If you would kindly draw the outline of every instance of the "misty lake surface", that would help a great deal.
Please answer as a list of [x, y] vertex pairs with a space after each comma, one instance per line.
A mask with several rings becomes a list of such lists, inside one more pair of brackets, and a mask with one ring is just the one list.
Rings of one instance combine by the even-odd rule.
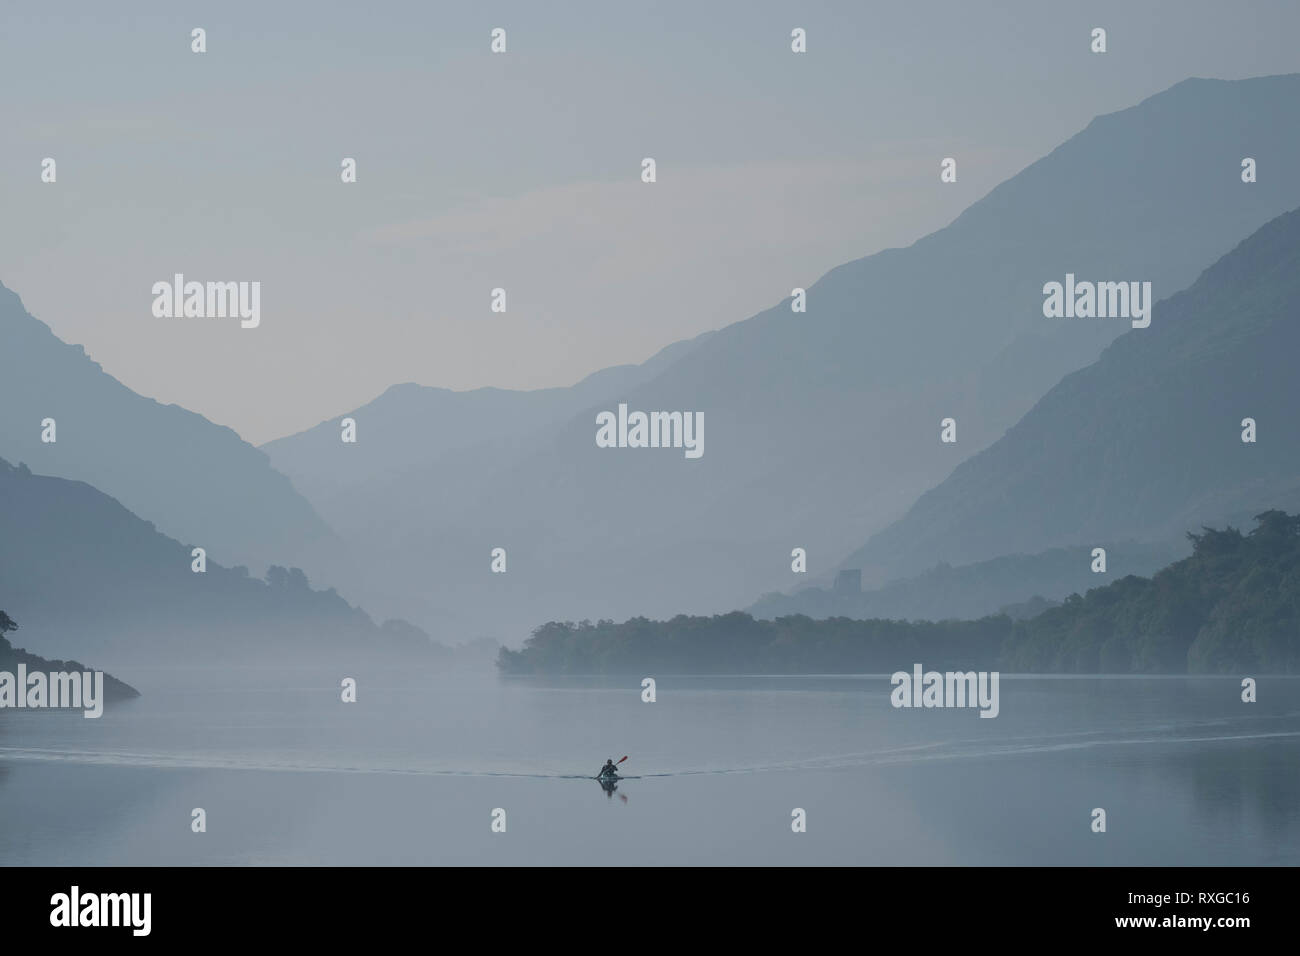
[[[1300, 864], [1300, 679], [1259, 677], [1258, 704], [1241, 703], [1240, 678], [1002, 677], [998, 718], [980, 719], [976, 710], [893, 709], [888, 676], [658, 677], [658, 700], [643, 704], [639, 678], [518, 679], [488, 673], [425, 675], [414, 669], [132, 669], [116, 672], [144, 694], [89, 721], [78, 713], [0, 712], [0, 863], [8, 865], [212, 864], [403, 865], [808, 865], [1051, 865]], [[591, 778], [606, 758], [628, 755], [628, 775], [610, 796]], [[340, 702], [340, 679], [358, 679], [357, 703]], [[191, 833], [191, 811], [206, 810], [207, 833]], [[792, 809], [806, 810], [807, 833], [791, 832]], [[1107, 812], [1107, 833], [1091, 832], [1092, 810]], [[506, 833], [491, 832], [494, 809], [506, 811]]]

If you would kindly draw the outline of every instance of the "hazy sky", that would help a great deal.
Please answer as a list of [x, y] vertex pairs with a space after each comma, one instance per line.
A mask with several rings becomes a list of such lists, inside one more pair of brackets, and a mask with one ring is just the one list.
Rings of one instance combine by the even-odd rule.
[[[642, 361], [667, 343], [750, 316], [844, 261], [919, 238], [1103, 113], [1127, 107], [1190, 76], [1233, 78], [1300, 71], [1300, 2], [1272, 2], [973, 3], [577, 2], [469, 3], [96, 3], [4, 5], [0, 26], [0, 277], [36, 315], [135, 391], [200, 412], [258, 443], [316, 424], [407, 380], [450, 388], [563, 386], [607, 365]], [[245, 331], [236, 320], [153, 318], [151, 285], [179, 271], [190, 279], [262, 282], [262, 326]], [[1109, 53], [1088, 52], [1092, 27], [1108, 29]], [[939, 160], [957, 157], [958, 183], [939, 183]], [[507, 29], [509, 53], [489, 53], [491, 28]], [[790, 53], [790, 30], [807, 29], [809, 53]], [[357, 158], [358, 183], [340, 183], [342, 157]], [[191, 28], [206, 28], [208, 53], [190, 53]], [[58, 183], [39, 182], [43, 157], [57, 159]], [[656, 158], [659, 182], [640, 183], [640, 161]], [[490, 312], [490, 291], [507, 289], [508, 313]]]

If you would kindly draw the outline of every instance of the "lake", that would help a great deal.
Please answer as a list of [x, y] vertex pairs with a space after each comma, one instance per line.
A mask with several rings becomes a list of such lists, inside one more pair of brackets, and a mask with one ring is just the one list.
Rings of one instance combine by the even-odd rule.
[[[0, 712], [0, 863], [10, 865], [301, 864], [494, 865], [572, 864], [905, 865], [1159, 865], [1300, 864], [1300, 679], [1260, 677], [1257, 704], [1241, 703], [1239, 678], [1002, 677], [999, 717], [982, 720], [973, 709], [894, 709], [888, 676], [688, 677], [657, 676], [657, 701], [642, 703], [640, 678], [520, 679], [489, 674], [425, 674], [416, 669], [135, 669], [114, 672], [144, 694], [88, 721], [77, 712]], [[610, 794], [592, 779], [605, 759], [627, 755], [626, 779]], [[357, 703], [340, 701], [340, 679], [357, 678]], [[1106, 833], [1091, 832], [1093, 808], [1106, 810]], [[191, 832], [192, 809], [206, 811], [207, 832]], [[806, 833], [791, 832], [793, 809], [806, 813]], [[492, 832], [493, 812], [505, 810], [505, 832]]]

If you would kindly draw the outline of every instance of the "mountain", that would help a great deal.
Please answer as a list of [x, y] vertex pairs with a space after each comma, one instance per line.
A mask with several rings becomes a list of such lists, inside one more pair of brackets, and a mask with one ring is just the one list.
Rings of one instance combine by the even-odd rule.
[[[235, 432], [175, 405], [164, 405], [133, 392], [105, 372], [80, 347], [62, 342], [46, 325], [28, 313], [15, 293], [0, 285], [0, 455], [27, 462], [39, 472], [84, 481], [121, 501], [125, 507], [156, 522], [164, 533], [203, 545], [218, 560], [263, 568], [330, 541], [332, 534], [314, 509], [270, 463], [265, 454], [241, 440]], [[43, 420], [54, 418], [56, 442], [42, 442]]]
[[[1205, 271], [1191, 288], [1156, 305], [1152, 326], [1123, 334], [1092, 366], [1067, 376], [995, 445], [956, 468], [949, 478], [921, 497], [905, 517], [877, 535], [844, 562], [850, 567], [888, 561], [902, 571], [943, 561], [964, 563], [1002, 554], [1118, 539], [1165, 540], [1177, 529], [1222, 522], [1244, 524], [1260, 510], [1300, 506], [1300, 380], [1293, 365], [1300, 343], [1300, 213], [1299, 209], [1274, 219]], [[1257, 422], [1257, 442], [1243, 443], [1243, 419]]]
[[265, 581], [251, 577], [246, 567], [228, 568], [208, 559], [204, 573], [194, 572], [191, 545], [174, 541], [106, 495], [83, 482], [33, 474], [26, 466], [0, 461], [0, 598], [7, 610], [54, 647], [99, 662], [188, 663], [219, 660], [247, 663], [309, 656], [315, 662], [329, 655], [405, 654], [428, 659], [447, 652], [410, 624], [391, 620], [380, 626], [334, 592], [313, 590], [302, 571], [272, 565]]
[[[707, 336], [696, 340], [674, 343], [641, 365], [622, 365], [598, 371], [572, 387], [523, 391], [488, 387], [460, 392], [408, 383], [393, 386], [367, 404], [302, 432], [260, 446], [277, 468], [318, 507], [334, 529], [355, 529], [366, 522], [355, 506], [368, 485], [410, 472], [439, 474], [441, 487], [446, 487], [449, 473], [471, 476], [487, 462], [499, 464], [519, 458], [536, 438], [611, 394], [616, 394], [650, 379]], [[358, 441], [352, 449], [342, 444], [340, 422], [349, 416], [357, 423]]]
[[[745, 605], [756, 594], [789, 586], [791, 548], [806, 547], [812, 571], [823, 570], [895, 518], [962, 461], [995, 441], [1062, 377], [1091, 363], [1111, 340], [1131, 327], [1125, 319], [1062, 321], [1043, 317], [1043, 284], [1073, 274], [1087, 280], [1149, 280], [1158, 299], [1188, 285], [1204, 267], [1277, 214], [1300, 203], [1300, 181], [1284, 172], [1300, 163], [1300, 75], [1234, 81], [1188, 80], [1127, 110], [1097, 118], [1080, 133], [979, 200], [947, 227], [914, 243], [842, 265], [809, 286], [807, 276], [789, 276], [790, 287], [807, 286], [807, 313], [792, 313], [790, 300], [690, 343], [644, 379], [581, 397], [587, 406], [550, 423], [530, 419], [521, 439], [512, 438], [510, 419], [529, 399], [521, 394], [471, 429], [488, 443], [482, 449], [455, 438], [455, 455], [388, 468], [351, 486], [327, 514], [364, 558], [353, 594], [368, 605], [408, 618], [432, 630], [521, 636], [539, 620], [710, 611]], [[597, 448], [596, 415], [621, 403], [631, 410], [704, 413], [704, 455], [689, 460], [680, 449]], [[308, 435], [287, 439], [270, 448], [274, 463], [309, 486], [305, 471], [327, 472], [362, 449], [336, 440], [322, 457], [307, 458]], [[909, 573], [882, 550], [862, 566], [869, 584]], [[379, 415], [417, 423], [416, 401], [399, 394]], [[437, 446], [449, 424], [431, 430], [403, 424], [404, 441]], [[1253, 156], [1269, 174], [1250, 185], [1240, 179], [1242, 156]], [[490, 574], [489, 553], [500, 546], [509, 553], [508, 573]], [[957, 419], [958, 443], [939, 442], [940, 421]], [[371, 417], [359, 427], [384, 428]]]

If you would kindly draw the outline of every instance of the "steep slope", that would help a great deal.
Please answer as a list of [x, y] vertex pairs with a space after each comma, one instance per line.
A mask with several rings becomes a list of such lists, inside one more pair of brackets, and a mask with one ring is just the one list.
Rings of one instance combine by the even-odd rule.
[[[1190, 289], [1158, 304], [1151, 328], [1131, 330], [1110, 346], [1096, 363], [1065, 378], [995, 445], [958, 467], [948, 479], [921, 498], [907, 515], [848, 558], [845, 565], [888, 563], [902, 572], [944, 561], [963, 563], [1000, 554], [1101, 541], [1114, 537], [1161, 540], [1183, 528], [1228, 521], [1239, 525], [1268, 508], [1294, 509], [1300, 501], [1300, 383], [1294, 359], [1300, 348], [1300, 209], [1274, 219], [1208, 269]], [[1242, 420], [1256, 420], [1258, 442], [1242, 442]]]
[[[16, 294], [0, 285], [0, 456], [27, 462], [39, 472], [87, 482], [120, 500], [127, 508], [156, 522], [165, 533], [202, 544], [214, 558], [229, 563], [247, 563], [260, 570], [271, 562], [291, 560], [307, 548], [327, 542], [333, 536], [309, 503], [295, 491], [287, 478], [273, 470], [265, 454], [241, 440], [236, 433], [177, 406], [161, 404], [132, 392], [90, 359], [81, 347], [64, 343], [45, 325], [27, 312]], [[56, 421], [56, 442], [42, 442], [42, 422], [48, 418]]]
[[[963, 460], [995, 440], [1062, 376], [1093, 361], [1109, 341], [1130, 327], [1126, 320], [1051, 321], [1042, 316], [1042, 285], [1071, 273], [1090, 280], [1149, 280], [1158, 299], [1188, 285], [1204, 267], [1278, 213], [1300, 204], [1300, 181], [1283, 173], [1300, 162], [1300, 75], [1237, 81], [1189, 80], [1128, 110], [1099, 118], [1057, 150], [998, 187], [949, 226], [905, 249], [889, 250], [835, 269], [808, 288], [808, 313], [792, 313], [788, 302], [708, 336], [643, 383], [612, 390], [557, 426], [530, 430], [517, 451], [463, 449], [453, 460], [386, 471], [349, 489], [350, 539], [367, 557], [358, 598], [426, 625], [520, 635], [539, 620], [723, 610], [790, 583], [790, 549], [803, 546], [823, 569], [895, 517]], [[632, 410], [702, 411], [706, 423], [704, 457], [687, 460], [679, 449], [597, 449], [595, 414], [623, 402]], [[1249, 154], [1271, 173], [1252, 185], [1240, 181], [1240, 161]], [[865, 569], [868, 582], [900, 575], [886, 554]], [[487, 554], [501, 546], [512, 556], [508, 574], [490, 575]], [[948, 416], [958, 420], [958, 443], [939, 443], [939, 422]], [[351, 450], [335, 440], [333, 454], [314, 466], [323, 471]], [[808, 285], [808, 276], [790, 276], [790, 287]]]
[[415, 653], [425, 658], [438, 651], [425, 634], [401, 622], [389, 621], [382, 628], [332, 591], [313, 591], [300, 570], [273, 566], [266, 582], [249, 576], [246, 567], [226, 568], [209, 559], [204, 573], [192, 571], [191, 547], [170, 539], [107, 496], [85, 483], [38, 475], [0, 460], [0, 600], [11, 614], [58, 651], [96, 662], [189, 662], [218, 659], [241, 662], [309, 655], [316, 661], [328, 653]]
[[1005, 667], [1017, 671], [1132, 672], [1162, 673], [1296, 674], [1300, 669], [1300, 518], [1272, 508], [1253, 517], [1256, 526], [1245, 536], [1235, 527], [1192, 534], [1193, 554], [1147, 579], [1129, 576], [1083, 595], [1073, 594], [1064, 604], [1017, 623], [1002, 648]]

